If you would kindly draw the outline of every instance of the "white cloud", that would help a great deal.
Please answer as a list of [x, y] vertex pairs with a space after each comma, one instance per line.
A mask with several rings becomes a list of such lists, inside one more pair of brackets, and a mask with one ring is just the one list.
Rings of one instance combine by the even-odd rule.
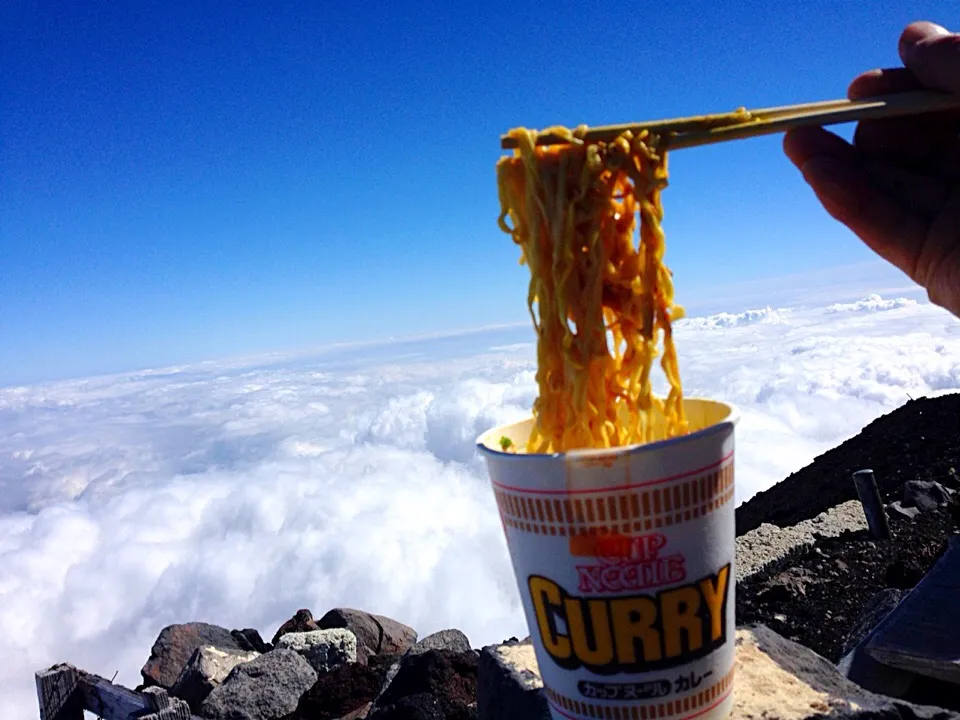
[[917, 304], [917, 300], [906, 298], [883, 299], [879, 294], [872, 294], [867, 297], [852, 303], [839, 303], [831, 305], [826, 308], [825, 312], [829, 314], [841, 312], [877, 312], [906, 307]]
[[687, 327], [705, 328], [710, 329], [716, 328], [737, 327], [760, 323], [777, 324], [785, 321], [784, 314], [789, 311], [773, 309], [769, 307], [758, 309], [751, 309], [738, 313], [719, 313], [703, 317], [684, 318], [677, 323], [678, 328]]
[[[391, 615], [426, 633], [446, 627], [461, 627], [476, 646], [526, 634], [510, 563], [482, 462], [473, 451], [473, 440], [485, 428], [525, 416], [535, 396], [532, 330], [524, 327], [386, 345], [339, 348], [321, 355], [269, 358], [269, 364], [241, 360], [0, 390], [0, 637], [0, 696], [11, 720], [36, 717], [32, 672], [62, 660], [132, 685], [157, 633], [165, 624], [197, 619], [233, 627], [257, 627], [268, 637], [296, 608], [311, 607], [317, 614], [342, 604]], [[766, 488], [909, 398], [960, 389], [960, 322], [933, 305], [869, 297], [851, 306], [885, 308], [884, 312], [836, 312], [831, 306], [778, 308], [690, 319], [677, 325], [677, 338], [687, 394], [725, 398], [743, 410], [738, 432], [738, 501]]]

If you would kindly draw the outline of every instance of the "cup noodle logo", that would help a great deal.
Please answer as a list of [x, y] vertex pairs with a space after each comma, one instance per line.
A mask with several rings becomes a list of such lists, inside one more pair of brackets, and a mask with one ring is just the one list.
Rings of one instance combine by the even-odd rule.
[[630, 590], [637, 590], [682, 582], [686, 578], [685, 559], [681, 553], [660, 555], [667, 543], [667, 538], [659, 532], [638, 537], [608, 536], [597, 538], [596, 547], [599, 563], [576, 565], [579, 581], [579, 591], [584, 594], [595, 593], [617, 593]]
[[581, 667], [599, 675], [646, 672], [680, 665], [704, 657], [727, 641], [726, 612], [730, 586], [730, 564], [724, 565], [716, 572], [688, 581], [684, 556], [680, 553], [664, 553], [668, 540], [660, 533], [633, 537], [613, 535], [595, 539], [598, 563], [576, 565], [579, 582], [576, 593], [571, 593], [552, 579], [536, 574], [529, 576], [527, 583], [543, 646], [557, 665], [571, 671]]

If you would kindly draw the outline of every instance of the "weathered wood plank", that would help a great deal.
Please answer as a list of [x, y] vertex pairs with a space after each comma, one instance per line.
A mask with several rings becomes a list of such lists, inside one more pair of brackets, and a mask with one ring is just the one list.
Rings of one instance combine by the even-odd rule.
[[140, 719], [143, 720], [191, 720], [192, 715], [189, 706], [186, 702], [174, 697], [169, 696], [164, 689], [157, 687], [144, 688], [143, 694], [148, 697], [155, 712]]
[[84, 720], [83, 711], [83, 700], [78, 688], [79, 674], [77, 670], [68, 664], [60, 664], [39, 672], [35, 673], [40, 715], [40, 720]]
[[126, 720], [132, 716], [142, 715], [153, 711], [153, 706], [147, 697], [119, 685], [115, 685], [102, 677], [81, 671], [80, 676], [79, 688], [83, 695], [85, 708], [105, 720]]
[[946, 552], [922, 580], [879, 625], [865, 648], [867, 653], [883, 664], [953, 683], [960, 684], [960, 624], [956, 617], [956, 608], [960, 591], [960, 537], [954, 537], [949, 540]]
[[87, 710], [105, 720], [201, 720], [192, 714], [186, 702], [171, 696], [162, 688], [148, 688], [142, 693], [137, 693], [94, 674], [85, 672], [67, 664], [60, 664], [35, 674], [36, 680], [41, 720], [84, 720], [83, 710]]

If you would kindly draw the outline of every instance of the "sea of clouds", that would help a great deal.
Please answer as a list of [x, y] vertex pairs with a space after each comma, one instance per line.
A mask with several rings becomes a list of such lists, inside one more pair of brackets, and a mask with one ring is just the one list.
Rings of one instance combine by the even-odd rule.
[[[523, 325], [409, 342], [337, 348], [312, 354], [258, 358], [19, 387], [0, 388], [0, 702], [11, 720], [37, 717], [33, 671], [64, 660], [133, 687], [159, 629], [170, 623], [201, 620], [232, 628], [257, 627], [267, 639], [298, 608], [309, 607], [317, 616], [339, 605], [390, 615], [426, 634], [449, 626], [465, 630], [476, 647], [527, 633], [499, 519], [474, 439], [489, 426], [525, 417], [535, 396], [532, 331]], [[855, 302], [760, 309], [690, 318], [678, 323], [677, 336], [686, 393], [731, 401], [739, 406], [737, 502], [767, 488], [908, 399], [960, 389], [960, 321], [928, 303], [901, 297], [869, 296]]]

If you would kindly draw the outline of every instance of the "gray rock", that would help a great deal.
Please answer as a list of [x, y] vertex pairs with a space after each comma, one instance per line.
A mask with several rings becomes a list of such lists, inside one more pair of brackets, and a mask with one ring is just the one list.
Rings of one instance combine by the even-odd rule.
[[815, 536], [828, 537], [836, 537], [846, 532], [862, 530], [868, 527], [863, 508], [859, 500], [851, 500], [835, 507], [809, 520], [784, 528], [766, 523], [736, 539], [736, 574], [738, 583], [760, 570], [765, 566], [780, 559], [795, 548], [813, 544]]
[[533, 645], [529, 641], [487, 646], [481, 650], [478, 667], [477, 690], [478, 716], [481, 720], [551, 720], [551, 714], [543, 690], [543, 683], [539, 673]]
[[327, 672], [341, 665], [357, 661], [357, 637], [349, 630], [343, 628], [294, 633], [287, 633], [279, 638], [275, 648], [291, 650], [303, 656], [318, 673]]
[[472, 649], [468, 637], [461, 631], [457, 629], [445, 629], [427, 636], [417, 642], [408, 652], [411, 654], [419, 654], [428, 650], [434, 649], [436, 650], [445, 649], [457, 652], [466, 652]]
[[399, 672], [404, 655], [398, 660], [392, 663], [388, 669], [384, 679], [384, 683], [379, 693], [375, 699], [373, 704], [375, 709], [377, 709], [377, 705], [383, 695], [387, 690]]
[[907, 507], [916, 507], [922, 512], [932, 511], [950, 502], [950, 495], [947, 491], [939, 482], [931, 481], [919, 481], [915, 480], [904, 483], [903, 505]]
[[455, 629], [448, 629], [439, 631], [428, 636], [419, 641], [388, 668], [380, 696], [387, 690], [399, 671], [403, 661], [410, 656], [421, 654], [429, 650], [435, 650], [446, 649], [455, 652], [466, 652], [472, 650], [469, 640], [462, 631]]
[[172, 687], [197, 648], [211, 646], [223, 651], [243, 651], [244, 649], [227, 629], [202, 622], [170, 625], [161, 630], [152, 648], [150, 657], [140, 671], [146, 685], [156, 685], [168, 689]]
[[892, 516], [896, 516], [907, 519], [911, 519], [920, 514], [920, 510], [915, 507], [904, 507], [901, 501], [898, 500], [886, 506], [888, 514]]
[[277, 720], [293, 712], [297, 707], [300, 697], [316, 682], [317, 674], [306, 660], [295, 651], [284, 649], [276, 649], [247, 663], [237, 665], [222, 683], [213, 690], [202, 704], [201, 715], [212, 720]]
[[242, 663], [251, 661], [260, 655], [256, 652], [245, 652], [233, 650], [220, 650], [212, 646], [197, 648], [171, 689], [170, 694], [186, 701], [194, 713], [199, 712], [202, 703], [213, 689], [224, 681], [234, 667]]
[[272, 644], [265, 643], [256, 629], [247, 628], [240, 630], [233, 630], [231, 634], [242, 648], [249, 651], [254, 651], [260, 654], [268, 652], [272, 649]]
[[372, 654], [401, 655], [411, 648], [417, 641], [417, 634], [414, 629], [387, 617], [349, 608], [337, 608], [326, 613], [317, 623], [320, 629], [346, 628], [353, 632], [357, 639], [357, 661], [365, 663]]

